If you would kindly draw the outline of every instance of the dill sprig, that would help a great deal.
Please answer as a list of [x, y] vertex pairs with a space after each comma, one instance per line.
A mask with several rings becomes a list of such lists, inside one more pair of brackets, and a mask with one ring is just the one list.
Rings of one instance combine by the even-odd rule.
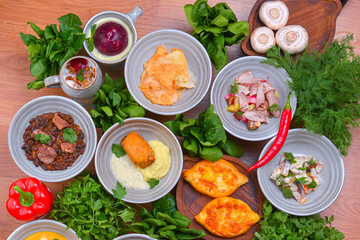
[[308, 53], [307, 48], [303, 54], [293, 58], [287, 53], [282, 54], [277, 46], [268, 50], [267, 55], [268, 59], [262, 62], [278, 67], [281, 67], [285, 69], [292, 80], [288, 82], [288, 86], [297, 98], [297, 107], [294, 120], [302, 124], [308, 131], [313, 133], [327, 136], [337, 147], [342, 155], [347, 155], [352, 138], [349, 128], [354, 128], [359, 126], [360, 111], [360, 56], [355, 54], [349, 42], [354, 39], [351, 34], [339, 41], [335, 40], [325, 49], [324, 54], [315, 49]]

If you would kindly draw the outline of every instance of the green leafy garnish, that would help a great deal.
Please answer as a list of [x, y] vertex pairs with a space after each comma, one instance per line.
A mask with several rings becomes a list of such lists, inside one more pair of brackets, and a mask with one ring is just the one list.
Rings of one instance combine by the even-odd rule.
[[117, 182], [116, 189], [117, 190], [113, 189], [112, 190], [114, 198], [119, 199], [117, 200], [122, 200], [122, 199], [127, 193], [126, 188], [122, 186], [119, 182]]
[[127, 205], [124, 201], [113, 198], [116, 197], [121, 199], [123, 194], [118, 193], [121, 191], [118, 187], [113, 196], [105, 190], [95, 175], [85, 173], [78, 177], [71, 183], [69, 181], [67, 186], [63, 186], [63, 190], [59, 193], [54, 201], [53, 209], [51, 213], [52, 218], [63, 223], [74, 230], [79, 238], [87, 240], [94, 240], [112, 239], [118, 236], [130, 232], [130, 226], [134, 223], [136, 212], [131, 206]]
[[236, 94], [238, 91], [238, 85], [235, 80], [234, 82], [230, 87], [230, 93], [232, 94]]
[[288, 199], [293, 198], [293, 193], [289, 187], [285, 187], [281, 186], [281, 190], [283, 193], [284, 197]]
[[28, 23], [38, 36], [38, 38], [30, 34], [25, 34], [21, 32], [20, 35], [21, 39], [28, 48], [29, 55], [28, 59], [31, 60], [30, 69], [31, 75], [35, 77], [35, 80], [27, 84], [27, 89], [40, 89], [44, 87], [44, 79], [50, 76], [57, 75], [60, 71], [61, 66], [70, 58], [76, 55], [83, 46], [83, 43], [85, 39], [85, 35], [81, 27], [82, 23], [79, 17], [74, 14], [70, 13], [58, 18], [59, 24], [59, 31], [57, 28], [56, 24], [47, 25], [44, 30], [41, 29], [33, 23]]
[[225, 129], [224, 129], [220, 118], [214, 111], [214, 106], [211, 104], [208, 109], [200, 114], [197, 119], [186, 119], [183, 114], [177, 114], [174, 121], [170, 121], [163, 123], [176, 135], [185, 137], [183, 144], [184, 148], [187, 149], [190, 156], [199, 156], [203, 159], [206, 159], [210, 161], [217, 161], [223, 157], [222, 148], [228, 154], [236, 156], [242, 156], [242, 149], [240, 145], [233, 141], [228, 141], [226, 135]]
[[91, 115], [96, 127], [102, 128], [105, 133], [113, 124], [117, 123], [122, 124], [126, 118], [139, 117], [145, 117], [145, 111], [134, 99], [126, 88], [125, 79], [123, 78], [118, 78], [114, 80], [107, 74], [105, 74], [105, 78], [103, 83], [100, 89], [95, 93], [93, 101], [95, 108], [90, 110]]
[[286, 160], [290, 161], [291, 165], [292, 164], [297, 162], [294, 156], [291, 152], [284, 152], [284, 154], [286, 158]]
[[272, 104], [272, 105], [268, 107], [267, 111], [270, 112], [274, 112], [282, 110], [281, 109], [279, 105], [277, 104]]
[[321, 52], [315, 49], [310, 52], [306, 49], [303, 54], [294, 58], [287, 53], [282, 54], [279, 48], [275, 46], [267, 51], [267, 59], [262, 62], [278, 67], [284, 68], [292, 80], [287, 82], [290, 89], [297, 97], [297, 107], [292, 124], [295, 126], [302, 126], [312, 133], [327, 136], [337, 147], [343, 155], [347, 155], [349, 147], [353, 138], [349, 129], [359, 127], [360, 109], [360, 56], [355, 54], [350, 43], [353, 39], [353, 35], [349, 35], [341, 40], [335, 40]]
[[220, 71], [226, 64], [228, 60], [228, 54], [225, 46], [229, 46], [238, 43], [246, 37], [249, 33], [249, 24], [245, 21], [238, 21], [236, 16], [230, 7], [225, 3], [219, 3], [212, 7], [207, 4], [207, 0], [197, 0], [193, 5], [189, 4], [184, 6], [185, 15], [189, 23], [194, 29], [191, 34], [201, 42], [201, 43], [206, 49], [217, 70]]
[[132, 224], [132, 230], [135, 232], [145, 234], [155, 239], [198, 239], [202, 238], [206, 235], [203, 230], [187, 229], [191, 222], [191, 220], [177, 211], [176, 206], [175, 198], [171, 194], [167, 194], [167, 195], [160, 199], [152, 203], [153, 207], [152, 213], [149, 213], [144, 207], [140, 211], [140, 217], [142, 221]]
[[63, 136], [64, 140], [68, 142], [73, 143], [77, 141], [77, 135], [75, 131], [71, 128], [67, 128], [63, 130]]
[[303, 217], [296, 216], [288, 214], [274, 207], [266, 200], [265, 201], [263, 207], [263, 217], [260, 223], [260, 231], [255, 233], [254, 239], [257, 240], [291, 239], [323, 239], [340, 240], [345, 238], [344, 234], [335, 229], [331, 224], [334, 220], [334, 218], [332, 215], [329, 219], [326, 215], [323, 219], [319, 214]]
[[317, 186], [317, 184], [315, 180], [313, 178], [312, 181], [309, 185], [308, 183], [308, 187], [309, 189], [312, 188], [316, 188]]
[[152, 189], [159, 184], [159, 180], [154, 178], [151, 178], [151, 179], [147, 181], [149, 183], [150, 187], [150, 189]]
[[309, 161], [309, 165], [316, 165], [317, 164], [315, 160], [313, 158]]
[[97, 27], [97, 26], [95, 23], [91, 28], [91, 30], [90, 37], [86, 39], [88, 42], [88, 49], [91, 53], [93, 51], [95, 46], [94, 45], [94, 37]]
[[84, 73], [84, 69], [80, 69], [77, 74], [76, 77], [80, 82], [84, 81], [84, 76], [82, 74]]
[[119, 158], [124, 156], [125, 154], [126, 156], [126, 153], [123, 147], [119, 144], [112, 144], [112, 153], [116, 155], [115, 156]]
[[303, 163], [301, 168], [297, 168], [300, 170], [306, 170], [306, 168], [305, 163]]
[[307, 177], [302, 177], [300, 178], [296, 178], [296, 181], [303, 185], [306, 185], [307, 181]]
[[45, 134], [43, 134], [39, 133], [35, 135], [35, 140], [38, 141], [43, 144], [47, 143], [51, 141], [51, 137], [49, 135]]

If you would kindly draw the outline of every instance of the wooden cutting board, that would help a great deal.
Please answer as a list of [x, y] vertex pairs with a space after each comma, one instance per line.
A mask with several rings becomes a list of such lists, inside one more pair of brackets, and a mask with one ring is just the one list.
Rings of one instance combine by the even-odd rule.
[[[309, 50], [315, 49], [322, 50], [325, 48], [326, 43], [331, 43], [335, 34], [336, 24], [336, 20], [342, 8], [340, 0], [282, 0], [287, 6], [289, 10], [289, 17], [287, 25], [300, 25], [306, 29], [309, 35]], [[266, 0], [258, 0], [254, 5], [250, 13], [248, 21], [249, 23], [249, 35], [243, 40], [241, 45], [243, 52], [249, 55], [256, 55], [265, 56], [265, 54], [261, 54], [254, 51], [250, 43], [250, 36], [253, 30], [258, 27], [265, 26], [261, 21], [259, 17], [259, 11], [260, 7]]]
[[[196, 222], [194, 218], [208, 202], [214, 199], [198, 192], [181, 176], [178, 183], [176, 193], [176, 199], [179, 212], [191, 219], [190, 227], [200, 230], [204, 230], [207, 235], [203, 238], [208, 240], [223, 239], [213, 235]], [[253, 211], [262, 216], [262, 208], [264, 201], [264, 197], [260, 189], [255, 171], [248, 173], [247, 170], [249, 166], [237, 158], [229, 156], [224, 156], [223, 159], [229, 161], [237, 168], [239, 172], [245, 175], [249, 178], [249, 182], [238, 188], [230, 197], [239, 199], [247, 203]], [[251, 239], [253, 238], [255, 232], [259, 230], [259, 223], [257, 223], [244, 234], [232, 239], [240, 240]], [[196, 163], [202, 159], [188, 156], [184, 156], [183, 170], [187, 170], [196, 164]]]

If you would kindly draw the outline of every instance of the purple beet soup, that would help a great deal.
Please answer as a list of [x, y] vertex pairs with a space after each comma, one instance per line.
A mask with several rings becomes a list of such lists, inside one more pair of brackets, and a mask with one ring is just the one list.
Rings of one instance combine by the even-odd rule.
[[101, 53], [105, 55], [112, 56], [116, 55], [120, 53], [127, 47], [128, 43], [128, 34], [125, 28], [120, 24], [113, 22], [108, 22], [99, 26], [96, 30], [94, 37], [94, 44], [97, 50]]

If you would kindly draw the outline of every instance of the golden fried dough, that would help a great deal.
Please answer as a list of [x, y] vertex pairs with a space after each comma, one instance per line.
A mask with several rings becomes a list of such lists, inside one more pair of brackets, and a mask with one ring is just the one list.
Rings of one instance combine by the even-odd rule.
[[143, 137], [141, 137], [136, 131], [130, 133], [121, 140], [121, 144], [123, 147], [126, 153], [134, 164], [142, 169], [147, 167], [155, 161], [155, 156], [154, 152], [150, 146]]
[[191, 169], [184, 171], [183, 175], [184, 179], [190, 183], [196, 190], [204, 194], [214, 198], [219, 197], [223, 197], [231, 195], [237, 188], [244, 184], [248, 182], [248, 178], [244, 175], [239, 172], [231, 163], [225, 160], [221, 159], [219, 161], [213, 162], [207, 160], [203, 160], [194, 165]]
[[229, 238], [237, 236], [243, 234], [247, 231], [256, 223], [260, 220], [260, 216], [256, 213], [244, 202], [238, 199], [233, 198], [229, 197], [221, 197], [213, 200], [206, 204], [199, 214], [195, 216], [195, 220], [199, 223], [210, 232], [215, 235], [220, 237]]

